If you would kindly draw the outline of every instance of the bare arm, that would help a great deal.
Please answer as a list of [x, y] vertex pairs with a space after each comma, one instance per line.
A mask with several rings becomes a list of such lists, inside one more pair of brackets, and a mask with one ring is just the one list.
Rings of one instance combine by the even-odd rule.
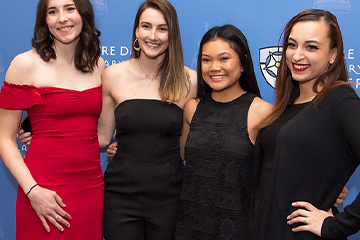
[[[0, 108], [0, 155], [5, 165], [14, 177], [29, 199], [32, 206], [43, 225], [46, 231], [50, 231], [47, 221], [51, 222], [55, 227], [61, 231], [65, 230], [61, 224], [67, 227], [71, 225], [64, 218], [71, 219], [70, 215], [63, 210], [64, 204], [59, 196], [53, 191], [38, 186], [30, 171], [24, 162], [24, 161], [17, 146], [16, 138], [23, 110], [9, 110]], [[17, 57], [11, 64], [6, 75], [6, 82], [16, 84], [31, 84], [26, 77], [31, 78], [31, 57], [28, 57], [29, 54], [25, 54], [20, 57]], [[19, 74], [20, 71], [24, 74]]]
[[257, 125], [269, 115], [272, 109], [272, 105], [257, 97], [255, 97], [249, 109], [248, 116], [248, 131], [250, 139], [253, 144], [255, 144], [256, 137], [258, 132]]
[[114, 81], [111, 71], [110, 67], [104, 71], [102, 75], [102, 100], [103, 102], [102, 109], [98, 123], [98, 137], [100, 148], [104, 148], [108, 146], [113, 136], [115, 128], [115, 118], [114, 114], [115, 104], [113, 97], [111, 94], [112, 90], [117, 86], [114, 86], [115, 79]]
[[180, 138], [180, 153], [183, 160], [185, 160], [184, 157], [185, 145], [188, 134], [190, 131], [190, 124], [197, 107], [199, 100], [197, 99], [192, 99], [188, 101], [184, 108], [183, 121], [182, 134]]

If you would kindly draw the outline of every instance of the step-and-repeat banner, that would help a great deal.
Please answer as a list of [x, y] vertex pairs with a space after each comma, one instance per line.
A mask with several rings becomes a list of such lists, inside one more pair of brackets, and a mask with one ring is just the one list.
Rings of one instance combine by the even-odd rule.
[[[204, 33], [214, 26], [230, 23], [241, 29], [248, 39], [254, 62], [255, 71], [263, 99], [273, 104], [274, 97], [272, 85], [277, 72], [277, 63], [279, 59], [279, 40], [281, 32], [288, 20], [302, 10], [312, 8], [327, 9], [337, 16], [343, 35], [345, 50], [345, 55], [350, 81], [354, 82], [353, 86], [360, 95], [360, 0], [218, 0], [170, 0], [177, 11], [180, 24], [185, 63], [189, 67], [196, 70], [199, 43]], [[97, 26], [101, 31], [101, 52], [107, 66], [129, 59], [130, 53], [133, 21], [141, 0], [91, 0], [95, 9]], [[13, 58], [18, 54], [31, 49], [31, 41], [35, 19], [37, 0], [1, 0], [0, 5], [0, 86], [1, 88], [7, 70]], [[0, 160], [0, 240], [15, 240], [15, 207], [17, 183]], [[360, 189], [360, 171], [359, 169], [347, 185], [349, 192], [345, 205], [353, 201]], [[101, 164], [104, 171], [107, 164], [106, 153], [101, 153]], [[27, 148], [19, 142], [19, 148], [24, 156]], [[360, 233], [349, 239], [360, 239]]]

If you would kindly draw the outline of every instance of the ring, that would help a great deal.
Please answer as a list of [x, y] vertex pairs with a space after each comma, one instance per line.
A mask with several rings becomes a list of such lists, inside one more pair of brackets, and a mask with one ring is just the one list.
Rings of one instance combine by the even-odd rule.
[[303, 217], [303, 223], [306, 224], [307, 224], [307, 222], [306, 219], [307, 221], [306, 217]]
[[55, 220], [57, 221], [59, 217], [60, 216], [56, 215]]

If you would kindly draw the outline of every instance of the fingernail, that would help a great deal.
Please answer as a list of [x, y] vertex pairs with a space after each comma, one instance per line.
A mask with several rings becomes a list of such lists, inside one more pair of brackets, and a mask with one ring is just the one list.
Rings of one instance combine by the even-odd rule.
[[290, 215], [286, 217], [288, 218], [286, 219], [290, 219]]
[[296, 202], [294, 202], [293, 201], [292, 206], [295, 206], [296, 204]]

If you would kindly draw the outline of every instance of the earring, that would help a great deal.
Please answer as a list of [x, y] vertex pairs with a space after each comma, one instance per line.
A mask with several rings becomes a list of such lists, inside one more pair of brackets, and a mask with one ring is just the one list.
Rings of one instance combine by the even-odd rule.
[[52, 41], [53, 41], [53, 37], [51, 33], [50, 32], [49, 36]]
[[[133, 44], [133, 46], [134, 50], [138, 52], [138, 50], [139, 52], [141, 48], [139, 47], [141, 46], [136, 47], [135, 44], [136, 46], [136, 42], [138, 42], [138, 38], [136, 38]], [[139, 43], [138, 44], [139, 46]]]

